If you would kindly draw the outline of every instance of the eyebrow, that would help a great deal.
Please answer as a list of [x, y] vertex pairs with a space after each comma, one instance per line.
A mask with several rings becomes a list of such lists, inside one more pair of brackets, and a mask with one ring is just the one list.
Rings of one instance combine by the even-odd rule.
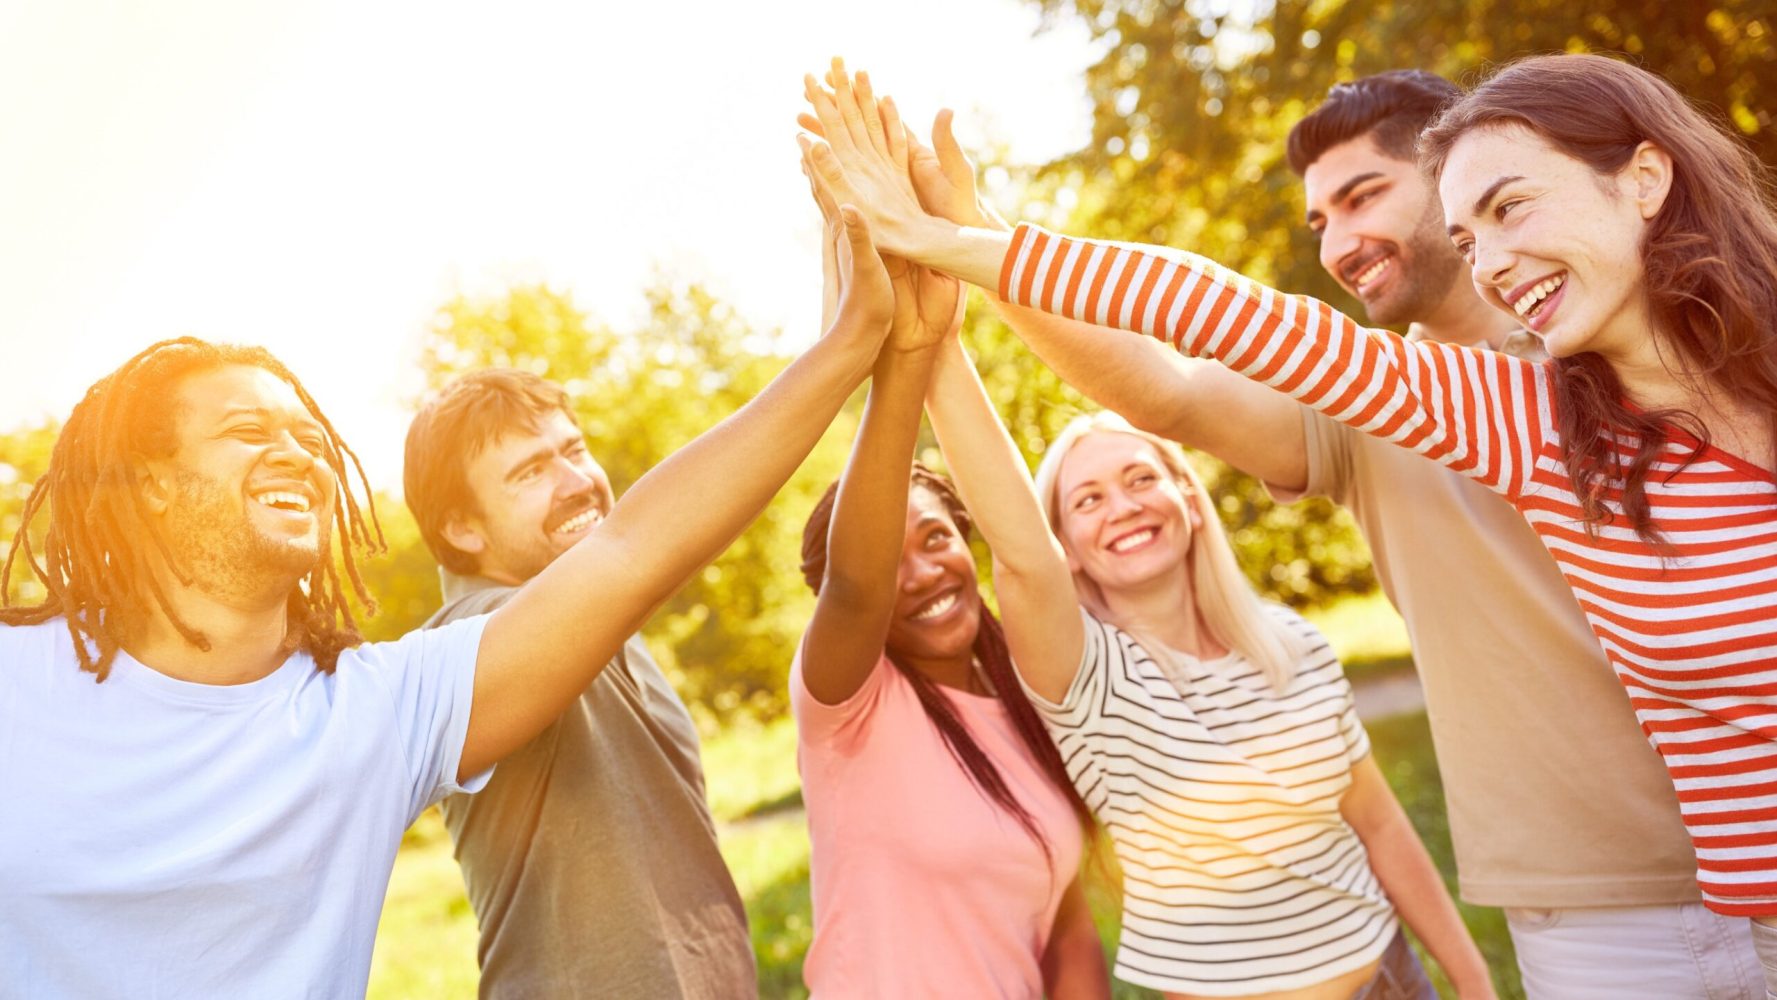
[[[1342, 201], [1359, 185], [1371, 180], [1385, 176], [1381, 171], [1370, 171], [1355, 176], [1349, 179], [1333, 193], [1329, 201], [1334, 204]], [[1325, 215], [1318, 210], [1311, 210], [1307, 213], [1306, 220], [1310, 224]]]
[[504, 479], [509, 481], [528, 467], [552, 457], [557, 453], [557, 447], [547, 445], [538, 448], [527, 454], [511, 465], [505, 474]]
[[[1489, 204], [1503, 187], [1511, 183], [1525, 179], [1520, 175], [1511, 175], [1498, 178], [1476, 199], [1471, 212], [1472, 217], [1480, 217], [1485, 211]], [[1461, 225], [1452, 225], [1447, 228], [1447, 233], [1452, 235], [1462, 229]]]
[[[241, 416], [253, 416], [268, 422], [276, 420], [278, 415], [263, 407], [236, 405], [223, 410], [220, 421], [225, 422]], [[296, 419], [295, 423], [303, 429], [321, 433], [321, 425], [306, 413]]]

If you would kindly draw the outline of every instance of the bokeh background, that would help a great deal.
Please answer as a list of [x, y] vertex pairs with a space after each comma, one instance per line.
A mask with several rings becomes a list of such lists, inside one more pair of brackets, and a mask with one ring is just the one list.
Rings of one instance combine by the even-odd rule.
[[[0, 219], [0, 357], [0, 535], [10, 538], [64, 414], [87, 383], [151, 340], [182, 333], [268, 344], [290, 362], [369, 462], [389, 547], [365, 566], [381, 608], [367, 628], [374, 639], [409, 631], [440, 603], [435, 570], [397, 493], [403, 422], [424, 389], [483, 364], [525, 367], [568, 386], [594, 451], [620, 491], [677, 446], [743, 403], [813, 337], [818, 298], [817, 226], [789, 145], [802, 74], [843, 51], [920, 122], [941, 104], [959, 107], [991, 196], [1005, 213], [1087, 235], [1170, 244], [1208, 254], [1267, 282], [1355, 307], [1319, 268], [1282, 138], [1334, 83], [1386, 69], [1419, 66], [1470, 84], [1503, 60], [1550, 51], [1607, 51], [1662, 74], [1741, 135], [1767, 163], [1777, 162], [1777, 12], [1772, 1], [1506, 0], [1159, 2], [1152, 0], [909, 0], [891, 4], [760, 4], [586, 13], [532, 2], [474, 12], [448, 3], [359, 14], [340, 4], [252, 16], [234, 5], [176, 4], [153, 16], [115, 4], [73, 3], [60, 13], [0, 7]], [[860, 396], [753, 528], [658, 613], [644, 634], [704, 728], [713, 809], [750, 911], [766, 996], [797, 996], [808, 938], [807, 851], [784, 687], [791, 652], [813, 606], [796, 567], [802, 523], [813, 501], [840, 470], [859, 414]], [[1304, 609], [1330, 634], [1370, 702], [1377, 757], [1453, 885], [1436, 762], [1411, 695], [1411, 658], [1348, 518], [1323, 501], [1274, 506], [1252, 480], [1203, 458], [1242, 563], [1265, 594]], [[473, 997], [475, 928], [440, 824], [429, 814], [408, 835], [379, 937], [372, 997]], [[965, 330], [991, 393], [1028, 459], [1086, 403], [1026, 354], [977, 297]], [[1522, 996], [1499, 913], [1464, 908], [1505, 996]], [[1097, 887], [1106, 941], [1114, 941], [1115, 889]], [[13, 600], [36, 600], [33, 582], [14, 574]]]

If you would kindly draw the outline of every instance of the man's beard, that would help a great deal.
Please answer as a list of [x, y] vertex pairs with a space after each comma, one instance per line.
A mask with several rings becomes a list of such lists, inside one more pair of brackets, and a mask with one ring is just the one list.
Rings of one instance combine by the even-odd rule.
[[1465, 263], [1451, 246], [1444, 227], [1440, 202], [1433, 196], [1427, 199], [1427, 206], [1413, 232], [1399, 250], [1397, 287], [1382, 299], [1365, 303], [1367, 319], [1377, 326], [1424, 321], [1444, 300], [1459, 277]]
[[253, 527], [244, 511], [229, 502], [228, 493], [220, 483], [184, 468], [174, 469], [175, 494], [166, 521], [167, 542], [193, 587], [214, 596], [251, 598], [287, 593], [319, 565], [329, 551], [330, 527], [319, 507], [314, 510], [319, 521], [315, 544], [306, 540], [282, 542], [264, 536]]

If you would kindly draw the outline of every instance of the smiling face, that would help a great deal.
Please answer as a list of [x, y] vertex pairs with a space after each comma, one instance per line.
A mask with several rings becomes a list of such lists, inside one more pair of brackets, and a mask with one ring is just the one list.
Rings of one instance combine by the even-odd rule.
[[1186, 563], [1195, 530], [1201, 527], [1201, 518], [1151, 443], [1130, 434], [1098, 431], [1082, 436], [1062, 461], [1056, 481], [1056, 507], [1059, 532], [1071, 569], [1096, 582], [1108, 598], [1120, 591], [1138, 589], [1168, 574], [1188, 570]]
[[916, 486], [910, 491], [903, 550], [896, 577], [897, 597], [885, 645], [901, 656], [916, 660], [942, 660], [968, 656], [977, 636], [982, 608], [975, 573], [975, 564], [966, 540], [942, 501], [932, 491]]
[[1322, 267], [1363, 304], [1370, 321], [1379, 325], [1423, 321], [1445, 300], [1460, 279], [1462, 263], [1449, 249], [1436, 194], [1412, 162], [1388, 156], [1367, 134], [1330, 148], [1304, 170], [1304, 192], [1308, 207], [1307, 224], [1318, 236]]
[[1634, 357], [1645, 348], [1651, 332], [1643, 290], [1642, 239], [1648, 221], [1658, 212], [1670, 183], [1670, 162], [1656, 149], [1644, 145], [1617, 174], [1602, 175], [1522, 125], [1506, 124], [1479, 127], [1457, 139], [1446, 159], [1439, 185], [1450, 240], [1470, 267], [1473, 284], [1482, 298], [1541, 336], [1550, 355], [1559, 358], [1593, 350], [1614, 361]]
[[475, 557], [479, 574], [506, 584], [521, 585], [584, 537], [610, 512], [615, 498], [607, 476], [588, 451], [579, 428], [560, 410], [538, 417], [533, 427], [509, 430], [488, 442], [468, 463], [465, 473], [475, 511], [458, 513], [445, 525], [444, 534], [449, 543]]
[[173, 453], [146, 466], [150, 505], [162, 517], [167, 543], [198, 589], [223, 598], [281, 598], [327, 556], [337, 485], [327, 460], [327, 435], [288, 383], [260, 367], [229, 365], [189, 375], [175, 389]]

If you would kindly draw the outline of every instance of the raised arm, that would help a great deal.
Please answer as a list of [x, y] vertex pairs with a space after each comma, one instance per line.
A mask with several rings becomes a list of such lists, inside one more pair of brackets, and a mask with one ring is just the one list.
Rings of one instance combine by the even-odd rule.
[[884, 180], [888, 171], [849, 137], [843, 96], [827, 92], [809, 79], [809, 97], [829, 139], [814, 150], [813, 166], [837, 197], [866, 206], [886, 248], [997, 292], [1006, 301], [1085, 323], [1148, 334], [1193, 357], [1211, 357], [1249, 378], [1273, 387], [1339, 421], [1440, 462], [1514, 499], [1521, 496], [1539, 450], [1552, 439], [1550, 391], [1542, 368], [1496, 352], [1405, 340], [1385, 330], [1366, 330], [1334, 309], [1307, 297], [1282, 295], [1197, 255], [1066, 238], [1024, 224], [1013, 233], [967, 226], [933, 216]]
[[[1119, 413], [1137, 427], [1209, 453], [1274, 486], [1298, 492], [1307, 484], [1307, 459], [1301, 407], [1290, 398], [1208, 359], [1186, 358], [1157, 341], [990, 298], [998, 312], [1025, 344], [1064, 380], [1107, 409]], [[979, 198], [974, 167], [953, 135], [951, 111], [943, 110], [933, 123], [931, 148], [914, 142], [911, 159], [913, 182], [923, 208], [962, 226], [1010, 231], [1010, 227]]]
[[590, 534], [523, 587], [486, 625], [478, 656], [470, 721], [458, 776], [475, 775], [527, 741], [558, 716], [660, 604], [745, 529], [806, 456], [843, 403], [871, 370], [894, 309], [892, 293], [863, 218], [848, 207], [843, 214], [852, 265], [835, 322], [822, 338], [740, 410], [682, 448], [640, 479]]
[[1000, 421], [983, 386], [959, 342], [953, 338], [944, 345], [925, 401], [935, 433], [961, 496], [992, 552], [995, 590], [1001, 606], [1009, 652], [1024, 682], [1049, 702], [1062, 702], [1078, 668], [1085, 641], [1072, 577], [1063, 550], [1049, 528], [1024, 462]]
[[[960, 285], [953, 279], [894, 260], [888, 270], [894, 289], [895, 310], [888, 340], [877, 361], [858, 434], [838, 489], [828, 536], [827, 562], [814, 614], [804, 639], [802, 681], [815, 699], [829, 705], [845, 701], [859, 689], [882, 654], [897, 598], [896, 576], [904, 545], [911, 467], [925, 393], [939, 341], [959, 320]], [[816, 199], [829, 219], [836, 219], [836, 208], [816, 184]]]

